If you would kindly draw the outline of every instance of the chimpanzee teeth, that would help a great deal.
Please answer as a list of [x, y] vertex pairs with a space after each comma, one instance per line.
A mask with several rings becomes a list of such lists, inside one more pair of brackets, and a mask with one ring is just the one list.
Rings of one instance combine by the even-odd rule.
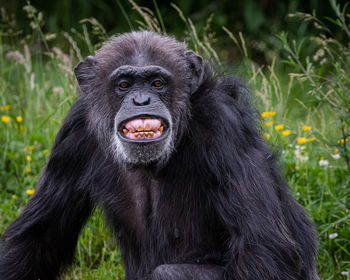
[[148, 139], [157, 138], [161, 136], [164, 130], [164, 126], [160, 126], [157, 130], [152, 130], [150, 126], [147, 124], [145, 128], [139, 127], [136, 132], [133, 128], [128, 129], [124, 127], [122, 130], [124, 135], [128, 138], [137, 139], [141, 140], [144, 139]]

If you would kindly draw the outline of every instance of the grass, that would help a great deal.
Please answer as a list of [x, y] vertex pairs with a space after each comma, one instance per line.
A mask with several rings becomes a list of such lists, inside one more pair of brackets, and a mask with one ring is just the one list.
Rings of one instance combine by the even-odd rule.
[[[282, 167], [294, 195], [307, 210], [316, 224], [320, 244], [318, 267], [321, 279], [350, 279], [350, 185], [350, 178], [347, 164], [349, 131], [350, 82], [348, 77], [349, 47], [337, 41], [328, 44], [314, 39], [315, 53], [313, 58], [300, 59], [303, 45], [298, 42], [290, 42], [285, 34], [280, 35], [287, 59], [283, 61], [277, 54], [271, 64], [263, 67], [250, 61], [242, 33], [237, 40], [233, 33], [228, 33], [237, 48], [245, 58], [238, 71], [251, 87], [254, 102], [262, 113], [261, 130], [271, 147], [279, 150]], [[36, 11], [31, 10], [31, 23], [36, 31], [29, 40], [20, 42], [21, 37], [12, 42], [0, 34], [0, 220], [0, 236], [21, 211], [33, 193], [40, 171], [46, 162], [56, 134], [67, 112], [78, 95], [72, 69], [80, 53], [80, 44], [86, 43], [89, 49], [93, 48], [84, 23], [94, 23], [93, 19], [83, 21], [83, 32], [81, 36], [72, 34], [67, 37], [71, 45], [70, 51], [66, 53], [51, 44], [47, 39], [51, 35], [41, 33], [41, 19]], [[89, 220], [79, 239], [76, 255], [75, 265], [64, 274], [63, 279], [124, 279], [120, 253], [103, 220], [103, 213], [98, 209]], [[205, 56], [217, 61], [220, 54], [216, 53], [210, 43], [212, 37], [207, 26], [203, 33], [197, 31], [192, 23], [175, 7], [188, 28], [185, 34], [190, 46]], [[146, 22], [140, 25], [149, 28], [158, 24], [150, 11], [141, 9]], [[100, 38], [105, 38], [105, 33], [96, 23], [92, 28]], [[42, 40], [48, 45], [43, 50], [35, 48]], [[282, 63], [287, 63], [290, 71], [280, 71]], [[335, 15], [342, 15], [337, 9]], [[307, 17], [306, 13], [297, 16]]]

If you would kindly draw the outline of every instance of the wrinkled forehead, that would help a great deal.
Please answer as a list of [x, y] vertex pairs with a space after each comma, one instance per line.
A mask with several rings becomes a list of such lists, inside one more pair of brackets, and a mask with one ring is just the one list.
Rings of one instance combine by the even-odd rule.
[[142, 77], [148, 77], [152, 76], [157, 75], [161, 76], [166, 79], [171, 79], [172, 77], [172, 73], [163, 68], [159, 66], [152, 65], [142, 66], [122, 65], [113, 71], [108, 77], [112, 80], [118, 79], [125, 76]]
[[108, 76], [119, 67], [126, 65], [138, 67], [159, 66], [176, 75], [183, 73], [188, 67], [184, 54], [187, 49], [185, 44], [177, 42], [175, 39], [159, 36], [146, 36], [140, 37], [134, 36], [122, 36], [114, 38], [99, 50], [96, 55], [97, 60], [103, 65], [103, 69], [109, 72]]

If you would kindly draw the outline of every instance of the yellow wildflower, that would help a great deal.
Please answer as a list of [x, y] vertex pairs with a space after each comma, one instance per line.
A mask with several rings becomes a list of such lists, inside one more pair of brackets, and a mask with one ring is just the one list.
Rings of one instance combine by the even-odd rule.
[[30, 173], [31, 172], [31, 168], [29, 167], [27, 167], [26, 170], [27, 173]]
[[8, 115], [4, 115], [1, 117], [1, 121], [5, 123], [8, 123], [10, 121], [10, 117]]
[[261, 114], [262, 118], [265, 118], [269, 116], [275, 116], [276, 114], [276, 112], [272, 112], [271, 111], [267, 112], [262, 112]]
[[265, 139], [268, 139], [266, 140], [270, 139], [271, 135], [268, 133], [264, 133], [264, 135], [263, 135]]
[[265, 122], [265, 125], [268, 126], [272, 125], [273, 123], [273, 121], [269, 121], [271, 122]]
[[26, 145], [25, 150], [32, 151], [34, 150], [35, 146], [33, 145], [29, 146], [27, 146]]
[[31, 161], [31, 156], [29, 155], [27, 155], [26, 158], [27, 161]]
[[278, 130], [282, 130], [284, 127], [284, 125], [282, 124], [278, 124], [280, 125], [275, 125], [275, 129]]
[[16, 120], [18, 123], [22, 122], [22, 120], [23, 120], [21, 116], [18, 116], [17, 115]]
[[304, 137], [297, 137], [297, 140], [298, 144], [305, 144], [307, 141], [308, 140]]
[[[336, 142], [339, 144], [344, 144], [344, 138], [343, 138], [339, 140]], [[348, 138], [346, 138], [346, 142], [348, 142]]]
[[282, 133], [283, 136], [287, 136], [290, 135], [291, 131], [289, 130], [283, 130]]
[[10, 109], [10, 105], [2, 105], [4, 106], [0, 106], [0, 109], [4, 111], [9, 111]]
[[310, 126], [304, 126], [304, 125], [301, 127], [303, 131], [307, 131], [311, 130], [312, 127]]
[[339, 153], [339, 149], [337, 148], [335, 148], [334, 151], [335, 154]]
[[16, 195], [12, 195], [12, 199], [16, 199], [18, 197]]
[[33, 195], [35, 192], [35, 190], [33, 189], [29, 189], [25, 191], [27, 192], [26, 193], [29, 195]]
[[315, 137], [311, 137], [307, 139], [307, 142], [311, 142], [315, 140]]

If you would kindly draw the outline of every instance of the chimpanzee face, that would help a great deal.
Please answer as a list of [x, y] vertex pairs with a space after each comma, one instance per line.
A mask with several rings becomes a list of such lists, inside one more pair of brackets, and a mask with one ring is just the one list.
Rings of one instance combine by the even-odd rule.
[[186, 49], [186, 45], [169, 38], [154, 36], [150, 33], [136, 33], [131, 36], [122, 36], [114, 38], [111, 42], [103, 47], [94, 57], [90, 56], [76, 66], [75, 71], [78, 82], [82, 91], [86, 94], [85, 98], [90, 109], [88, 113], [90, 131], [93, 131], [100, 141], [109, 144], [116, 160], [137, 165], [144, 165], [154, 162], [160, 165], [168, 160], [176, 145], [187, 128], [186, 124], [190, 118], [191, 112], [190, 98], [192, 93], [197, 90], [201, 82], [204, 68], [202, 58], [193, 52]]
[[110, 75], [111, 88], [119, 102], [120, 106], [115, 118], [113, 141], [118, 155], [128, 162], [138, 164], [145, 164], [154, 161], [165, 160], [170, 154], [173, 147], [173, 123], [171, 113], [169, 109], [171, 96], [174, 95], [174, 75], [162, 67], [153, 65], [141, 66], [122, 65], [113, 71]]

